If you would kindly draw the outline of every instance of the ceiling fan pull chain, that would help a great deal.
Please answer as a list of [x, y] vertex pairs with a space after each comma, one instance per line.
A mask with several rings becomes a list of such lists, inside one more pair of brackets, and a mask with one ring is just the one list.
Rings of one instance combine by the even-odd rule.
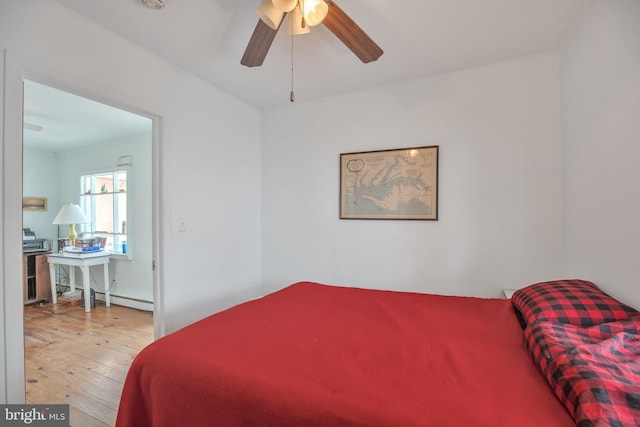
[[291, 30], [292, 28], [291, 35], [291, 85], [290, 98], [290, 102], [295, 102], [295, 95], [293, 85], [294, 87], [294, 30], [293, 32], [294, 24], [294, 20], [290, 18], [291, 24]]

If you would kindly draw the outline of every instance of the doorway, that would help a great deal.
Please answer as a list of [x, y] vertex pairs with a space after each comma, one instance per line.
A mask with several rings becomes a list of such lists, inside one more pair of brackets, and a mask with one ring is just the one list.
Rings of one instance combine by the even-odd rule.
[[[84, 320], [85, 329], [75, 331], [76, 336], [87, 332], [104, 355], [114, 344], [113, 332], [118, 320], [138, 318], [147, 323], [154, 310], [154, 273], [151, 268], [153, 262], [154, 222], [153, 218], [154, 194], [154, 122], [151, 118], [84, 97], [29, 79], [24, 79], [23, 112], [23, 198], [40, 203], [35, 210], [23, 205], [23, 234], [44, 242], [43, 253], [62, 251], [61, 243], [69, 235], [69, 226], [53, 224], [61, 207], [70, 203], [92, 210], [86, 200], [108, 198], [120, 202], [113, 216], [120, 215], [111, 225], [96, 225], [95, 200], [92, 212], [85, 212], [92, 221], [76, 225], [79, 237], [90, 239], [98, 234], [108, 240], [107, 248], [112, 254], [108, 269], [108, 283], [100, 271], [90, 271], [90, 280], [97, 304], [88, 314], [74, 306], [83, 304], [78, 296], [69, 294], [71, 267], [58, 267], [47, 283], [63, 303], [53, 306], [50, 299], [38, 300], [39, 293], [28, 293], [29, 283], [24, 284], [28, 298], [25, 302], [24, 333], [34, 319], [52, 321], [54, 325], [73, 325], [74, 318]], [[104, 188], [97, 194], [88, 195], [81, 181], [88, 176], [109, 176], [126, 176], [126, 184], [116, 188]], [[38, 372], [29, 372], [36, 365], [25, 363], [25, 391], [38, 382]], [[111, 303], [117, 306], [119, 311], [107, 309], [103, 302], [106, 289], [111, 293]], [[38, 394], [26, 398], [29, 403], [63, 403], [50, 400], [38, 402]], [[146, 335], [136, 329], [135, 345], [142, 345]], [[142, 312], [142, 317], [128, 316], [119, 307]], [[55, 353], [51, 360], [74, 359]], [[64, 352], [61, 346], [47, 346], [51, 351]], [[153, 319], [151, 321], [149, 342], [153, 340]], [[80, 371], [99, 373], [100, 367]], [[60, 322], [61, 316], [68, 316], [68, 323]], [[26, 336], [27, 345], [34, 339]], [[83, 278], [78, 270], [76, 280]], [[65, 371], [73, 376], [73, 368]], [[109, 330], [102, 338], [99, 333]]]

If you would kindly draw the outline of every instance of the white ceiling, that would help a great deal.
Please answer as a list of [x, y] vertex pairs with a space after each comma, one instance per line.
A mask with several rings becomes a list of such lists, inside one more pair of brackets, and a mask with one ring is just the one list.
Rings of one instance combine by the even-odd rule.
[[[294, 41], [294, 85], [297, 102], [369, 88], [389, 85], [403, 81], [472, 67], [556, 49], [586, 0], [336, 0], [337, 4], [385, 51], [377, 62], [363, 64], [331, 33], [321, 25], [313, 28], [311, 34], [296, 37]], [[262, 0], [166, 0], [166, 7], [159, 10], [150, 9], [140, 4], [139, 0], [54, 0], [59, 3], [183, 68], [259, 108], [277, 107], [289, 103], [291, 56], [291, 37], [281, 28], [262, 67], [248, 68], [240, 65], [240, 59], [258, 19], [254, 11]]]
[[24, 147], [53, 152], [59, 152], [94, 145], [98, 145], [142, 135], [151, 135], [152, 129], [152, 121], [148, 118], [141, 116], [66, 92], [31, 81], [24, 80], [24, 122], [39, 127], [37, 131], [26, 125], [23, 134]]
[[[337, 4], [385, 51], [377, 62], [364, 64], [322, 25], [312, 28], [311, 34], [294, 37], [294, 85], [297, 102], [364, 89], [389, 85], [404, 81], [497, 62], [557, 48], [586, 0], [336, 0]], [[159, 10], [148, 9], [137, 0], [53, 0], [81, 15], [147, 49], [252, 105], [261, 109], [288, 105], [291, 85], [291, 38], [284, 27], [280, 29], [262, 67], [249, 68], [241, 65], [240, 60], [257, 22], [255, 10], [262, 0], [166, 0], [166, 7]], [[25, 146], [57, 152], [84, 146], [89, 142], [99, 144], [150, 132], [151, 120], [32, 82], [25, 82], [25, 121], [43, 127], [41, 132], [24, 129]]]

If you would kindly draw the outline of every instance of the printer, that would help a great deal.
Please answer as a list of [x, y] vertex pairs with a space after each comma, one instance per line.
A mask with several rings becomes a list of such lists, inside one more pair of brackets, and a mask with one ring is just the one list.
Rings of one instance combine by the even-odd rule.
[[23, 228], [23, 253], [33, 252], [50, 251], [50, 243], [49, 239], [37, 238], [34, 232], [29, 228]]

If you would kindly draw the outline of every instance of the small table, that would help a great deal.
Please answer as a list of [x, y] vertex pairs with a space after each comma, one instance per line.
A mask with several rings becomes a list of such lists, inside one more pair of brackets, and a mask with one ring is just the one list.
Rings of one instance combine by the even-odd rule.
[[105, 303], [108, 308], [110, 305], [110, 295], [109, 288], [110, 286], [108, 274], [108, 266], [111, 255], [110, 253], [102, 253], [98, 254], [74, 255], [52, 254], [46, 255], [48, 261], [51, 281], [52, 297], [52, 302], [56, 305], [57, 299], [55, 273], [55, 264], [67, 265], [71, 267], [69, 270], [71, 291], [76, 291], [75, 280], [75, 269], [72, 267], [80, 267], [83, 277], [83, 284], [85, 312], [90, 312], [91, 308], [90, 299], [90, 280], [89, 267], [97, 265], [103, 265], [104, 272], [105, 294]]

